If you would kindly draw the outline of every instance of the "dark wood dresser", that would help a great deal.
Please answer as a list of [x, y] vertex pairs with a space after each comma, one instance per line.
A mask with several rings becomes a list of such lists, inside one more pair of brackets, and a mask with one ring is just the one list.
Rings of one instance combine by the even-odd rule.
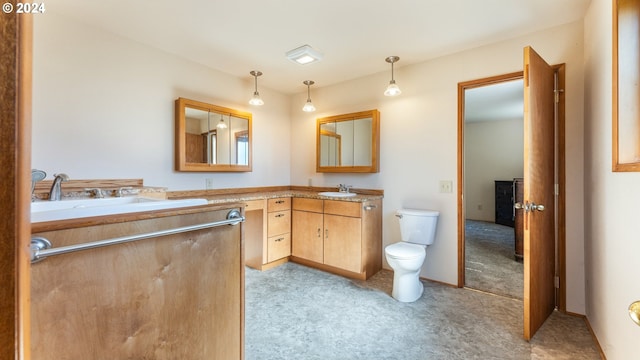
[[495, 223], [512, 227], [514, 226], [513, 202], [513, 181], [495, 180]]
[[[523, 210], [514, 210], [514, 223], [515, 245], [515, 251], [514, 255], [516, 260], [521, 261], [523, 260], [523, 246], [524, 214]], [[515, 200], [513, 201], [522, 203], [524, 197], [523, 182], [523, 178], [514, 178], [513, 183], [514, 190], [513, 192]]]
[[522, 211], [515, 211], [514, 207], [514, 203], [523, 201], [523, 178], [515, 178], [512, 180], [495, 180], [495, 223], [507, 226], [514, 227], [515, 244], [514, 255], [515, 259], [520, 261], [523, 257], [523, 215]]

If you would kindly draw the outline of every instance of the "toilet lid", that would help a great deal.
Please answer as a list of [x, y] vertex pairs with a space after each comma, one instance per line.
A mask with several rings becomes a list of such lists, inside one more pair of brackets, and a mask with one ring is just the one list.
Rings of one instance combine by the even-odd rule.
[[414, 244], [403, 242], [400, 242], [390, 245], [385, 248], [385, 252], [390, 256], [399, 259], [407, 259], [419, 257], [425, 253], [424, 247]]

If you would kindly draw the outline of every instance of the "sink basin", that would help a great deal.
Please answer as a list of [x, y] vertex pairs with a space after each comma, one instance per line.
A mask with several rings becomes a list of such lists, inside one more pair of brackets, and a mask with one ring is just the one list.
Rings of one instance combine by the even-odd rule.
[[350, 197], [358, 195], [356, 193], [338, 192], [321, 192], [317, 194], [321, 196], [336, 197]]
[[187, 199], [175, 200], [153, 199], [141, 197], [124, 197], [120, 198], [88, 199], [73, 200], [47, 201], [35, 202], [31, 203], [31, 223], [50, 221], [109, 215], [113, 214], [128, 213], [165, 209], [177, 208], [207, 204], [207, 199]]

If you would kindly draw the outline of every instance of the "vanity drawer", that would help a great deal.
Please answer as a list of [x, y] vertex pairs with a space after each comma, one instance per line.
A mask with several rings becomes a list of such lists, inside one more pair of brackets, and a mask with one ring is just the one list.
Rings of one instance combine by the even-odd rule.
[[284, 210], [286, 211], [272, 212], [268, 212], [268, 225], [267, 236], [270, 237], [290, 232], [291, 226], [291, 210]]
[[268, 199], [268, 204], [267, 206], [268, 212], [273, 212], [278, 211], [287, 210], [291, 209], [291, 198], [287, 197], [288, 198], [280, 198]]
[[353, 217], [361, 217], [361, 207], [362, 203], [358, 202], [340, 201], [328, 200], [324, 200], [324, 214], [330, 214], [339, 215]]
[[307, 211], [312, 212], [323, 213], [323, 200], [316, 199], [302, 198], [293, 198], [293, 209], [296, 210]]
[[245, 201], [245, 211], [249, 211], [265, 209], [265, 200], [247, 200], [249, 201]]
[[291, 238], [289, 233], [283, 234], [268, 238], [267, 249], [267, 262], [271, 262], [282, 258], [287, 257], [291, 254]]

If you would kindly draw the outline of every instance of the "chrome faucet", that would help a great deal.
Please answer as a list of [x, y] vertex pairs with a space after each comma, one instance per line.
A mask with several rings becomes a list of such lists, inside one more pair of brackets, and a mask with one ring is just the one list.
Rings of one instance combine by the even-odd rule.
[[122, 197], [124, 194], [126, 190], [131, 190], [134, 188], [130, 186], [125, 186], [127, 187], [122, 187], [118, 188], [115, 192], [115, 196], [118, 197]]
[[339, 192], [349, 193], [349, 190], [352, 186], [353, 185], [339, 184], [338, 189], [339, 187]]
[[50, 188], [49, 199], [51, 201], [59, 201], [61, 197], [61, 183], [64, 182], [68, 181], [69, 179], [68, 175], [67, 175], [63, 173], [59, 174], [54, 174], [54, 180], [51, 189]]

